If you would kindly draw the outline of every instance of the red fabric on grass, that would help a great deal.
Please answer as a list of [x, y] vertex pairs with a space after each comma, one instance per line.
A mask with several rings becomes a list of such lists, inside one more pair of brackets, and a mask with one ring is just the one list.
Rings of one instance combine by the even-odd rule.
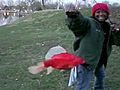
[[47, 67], [51, 66], [52, 67], [58, 69], [68, 69], [73, 68], [73, 67], [78, 65], [81, 64], [85, 63], [84, 59], [80, 57], [73, 55], [75, 54], [67, 53], [68, 52], [65, 53], [57, 54], [52, 57], [53, 58], [45, 61], [44, 62], [44, 66]]

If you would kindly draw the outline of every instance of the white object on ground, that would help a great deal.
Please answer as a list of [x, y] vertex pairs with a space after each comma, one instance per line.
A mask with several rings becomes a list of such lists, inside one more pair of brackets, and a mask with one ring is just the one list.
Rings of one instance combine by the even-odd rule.
[[[67, 52], [64, 48], [59, 45], [55, 46], [49, 49], [46, 55], [45, 56], [46, 61], [47, 59], [51, 59], [51, 57], [57, 54], [63, 53]], [[47, 69], [47, 75], [51, 73], [54, 69], [55, 68], [49, 67]]]

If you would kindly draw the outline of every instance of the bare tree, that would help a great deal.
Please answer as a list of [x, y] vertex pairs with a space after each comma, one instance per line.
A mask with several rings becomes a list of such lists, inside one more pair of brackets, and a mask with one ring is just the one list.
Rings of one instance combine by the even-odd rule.
[[13, 6], [14, 5], [14, 1], [12, 0], [6, 0], [6, 4], [9, 6]]
[[22, 0], [16, 0], [15, 2], [15, 6], [19, 5], [21, 1]]
[[[45, 9], [45, 5], [47, 1], [48, 4], [49, 0], [40, 0], [42, 7], [42, 9]], [[52, 0], [50, 0], [50, 1], [51, 1]]]
[[25, 0], [25, 1], [28, 6], [28, 10], [33, 12], [33, 3], [37, 0]]
[[58, 11], [60, 7], [60, 0], [57, 0], [57, 5], [58, 3], [57, 8]]
[[63, 6], [63, 0], [57, 0], [57, 10], [59, 10], [61, 5]]
[[42, 4], [44, 10], [45, 8], [45, 0], [42, 0]]
[[2, 9], [4, 7], [5, 3], [5, 1], [4, 0], [0, 0], [0, 9]]
[[112, 4], [113, 7], [117, 7], [120, 6], [120, 4], [115, 2], [115, 3]]

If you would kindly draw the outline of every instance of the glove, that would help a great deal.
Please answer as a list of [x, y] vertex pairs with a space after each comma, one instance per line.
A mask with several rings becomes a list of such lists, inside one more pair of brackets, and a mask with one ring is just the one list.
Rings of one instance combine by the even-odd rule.
[[117, 32], [115, 33], [120, 32], [120, 28], [117, 26], [120, 26], [115, 23], [114, 23], [112, 24], [111, 25], [112, 32]]

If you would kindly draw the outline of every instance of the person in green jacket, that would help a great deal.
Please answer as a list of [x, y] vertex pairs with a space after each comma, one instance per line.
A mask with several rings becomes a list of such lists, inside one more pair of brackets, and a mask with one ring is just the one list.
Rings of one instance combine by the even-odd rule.
[[77, 70], [76, 89], [77, 90], [89, 90], [90, 82], [94, 74], [96, 78], [94, 85], [94, 90], [107, 90], [109, 89], [105, 89], [104, 76], [105, 78], [105, 66], [106, 68], [108, 58], [111, 52], [113, 42], [112, 41], [110, 25], [107, 21], [109, 17], [110, 11], [110, 10], [107, 4], [103, 3], [96, 3], [92, 8], [92, 15], [91, 17], [83, 16], [76, 8], [74, 4], [70, 3], [71, 4], [66, 4], [64, 8], [65, 9], [66, 19], [66, 24], [68, 27], [73, 33], [75, 37], [75, 40], [73, 46], [74, 50], [76, 55], [81, 57], [84, 58], [86, 63], [81, 65], [76, 66]]

